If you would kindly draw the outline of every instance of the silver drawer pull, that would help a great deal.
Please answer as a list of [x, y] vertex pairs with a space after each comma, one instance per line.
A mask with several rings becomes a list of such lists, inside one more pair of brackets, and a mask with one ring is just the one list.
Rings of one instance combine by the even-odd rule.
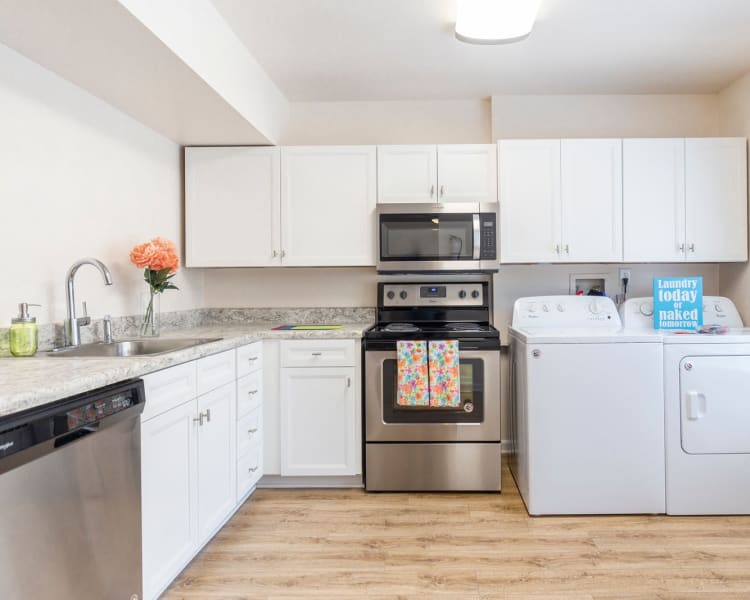
[[257, 432], [258, 430], [258, 428], [253, 428], [248, 430], [248, 434], [251, 435]]
[[257, 471], [259, 467], [257, 466], [255, 467], [248, 468], [248, 472], [251, 473], [253, 473]]
[[248, 395], [253, 395], [257, 393], [258, 393], [259, 390], [257, 389], [253, 390], [248, 390]]
[[247, 358], [248, 361], [253, 362], [257, 360], [258, 360], [259, 357], [257, 356], [251, 356]]
[[205, 414], [206, 422], [210, 422], [211, 418], [211, 414], [210, 409], [207, 409]]
[[322, 354], [322, 352], [311, 352], [312, 356], [321, 356]]

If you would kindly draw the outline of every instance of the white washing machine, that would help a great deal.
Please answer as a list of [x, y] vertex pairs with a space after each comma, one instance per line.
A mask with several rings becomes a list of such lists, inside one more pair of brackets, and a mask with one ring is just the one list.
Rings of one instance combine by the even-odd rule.
[[621, 307], [623, 323], [627, 330], [650, 330], [663, 340], [664, 348], [666, 476], [666, 506], [668, 514], [679, 515], [724, 514], [750, 514], [750, 330], [743, 328], [741, 319], [732, 301], [722, 297], [704, 297], [704, 324], [724, 324], [731, 329], [727, 334], [682, 334], [653, 330], [652, 298], [637, 298], [629, 300]]
[[607, 297], [545, 296], [518, 299], [515, 303], [510, 338], [510, 375], [512, 418], [513, 423], [511, 469], [529, 513], [533, 515], [661, 513], [665, 512], [664, 427], [662, 352], [661, 338], [649, 332], [624, 332], [615, 305]]

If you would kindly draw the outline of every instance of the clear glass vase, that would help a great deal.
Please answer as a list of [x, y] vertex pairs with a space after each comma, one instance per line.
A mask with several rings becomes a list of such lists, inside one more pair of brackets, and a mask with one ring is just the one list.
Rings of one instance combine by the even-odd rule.
[[143, 315], [140, 327], [140, 335], [144, 337], [157, 337], [160, 333], [160, 293], [154, 291], [149, 287], [143, 295], [143, 299], [142, 303], [143, 309]]

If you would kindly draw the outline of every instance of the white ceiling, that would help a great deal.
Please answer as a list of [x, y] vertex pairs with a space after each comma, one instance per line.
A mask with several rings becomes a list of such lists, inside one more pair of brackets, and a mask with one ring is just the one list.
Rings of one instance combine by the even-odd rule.
[[213, 0], [219, 11], [290, 101], [319, 101], [482, 98], [500, 94], [567, 94], [710, 93], [718, 91], [750, 69], [750, 0], [542, 0], [539, 17], [530, 37], [521, 43], [502, 46], [472, 46], [457, 41], [453, 34], [455, 0]]

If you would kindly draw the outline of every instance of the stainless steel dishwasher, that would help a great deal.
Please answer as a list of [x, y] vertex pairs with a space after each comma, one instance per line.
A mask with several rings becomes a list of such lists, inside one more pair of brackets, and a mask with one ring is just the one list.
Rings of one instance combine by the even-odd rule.
[[4, 600], [28, 599], [83, 600], [139, 600], [142, 595], [141, 554], [140, 415], [143, 409], [144, 390], [142, 380], [131, 380], [0, 419], [0, 597]]

